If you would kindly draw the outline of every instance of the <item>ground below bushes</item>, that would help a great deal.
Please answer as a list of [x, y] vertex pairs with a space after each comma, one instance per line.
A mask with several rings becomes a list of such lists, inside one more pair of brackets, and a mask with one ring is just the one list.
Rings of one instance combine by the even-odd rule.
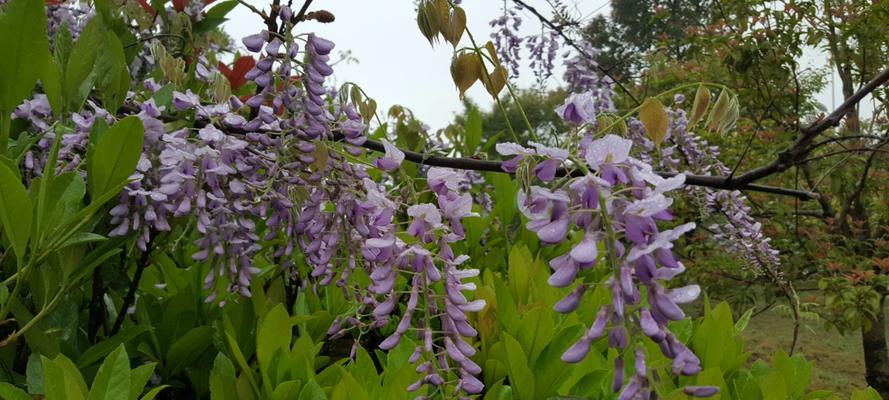
[[[853, 333], [843, 336], [833, 330], [828, 331], [822, 324], [811, 321], [803, 321], [800, 332], [797, 348], [813, 365], [811, 389], [816, 390], [830, 390], [838, 394], [842, 398], [848, 398], [852, 390], [866, 387], [863, 352], [859, 333]], [[774, 311], [770, 311], [754, 317], [750, 322], [743, 334], [745, 341], [745, 351], [751, 353], [750, 361], [761, 359], [768, 360], [768, 355], [780, 349], [788, 352], [792, 339], [793, 323], [791, 317]]]

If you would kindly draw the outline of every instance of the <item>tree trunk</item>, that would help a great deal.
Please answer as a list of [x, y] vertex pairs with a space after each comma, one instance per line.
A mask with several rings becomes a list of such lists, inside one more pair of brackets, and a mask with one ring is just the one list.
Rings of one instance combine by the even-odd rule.
[[875, 319], [869, 330], [862, 330], [862, 341], [864, 352], [866, 372], [866, 380], [869, 385], [879, 392], [883, 399], [889, 399], [889, 348], [887, 348], [886, 335], [886, 322], [883, 301]]

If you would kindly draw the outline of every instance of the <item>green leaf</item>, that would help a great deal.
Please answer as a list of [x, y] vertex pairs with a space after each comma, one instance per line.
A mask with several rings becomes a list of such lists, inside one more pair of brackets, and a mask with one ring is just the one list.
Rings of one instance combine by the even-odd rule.
[[252, 369], [247, 362], [236, 341], [228, 332], [225, 332], [226, 341], [229, 349], [242, 372], [241, 376], [246, 378], [255, 394], [259, 393], [259, 387]]
[[213, 367], [210, 375], [209, 388], [211, 396], [211, 400], [226, 400], [230, 399], [237, 400], [236, 393], [237, 380], [234, 367], [229, 359], [222, 353], [218, 353], [214, 361]]
[[7, 400], [32, 400], [32, 397], [27, 393], [21, 389], [9, 383], [2, 382], [4, 383], [0, 383], [0, 398]]
[[477, 108], [471, 108], [468, 114], [465, 127], [466, 141], [466, 156], [474, 154], [477, 150], [480, 143], [483, 132], [482, 120], [480, 113]]
[[735, 334], [741, 334], [745, 330], [752, 316], [753, 311], [754, 307], [749, 308], [738, 320], [735, 324]]
[[138, 399], [155, 369], [156, 363], [152, 362], [138, 367], [131, 371], [130, 388], [129, 392], [130, 394], [129, 399], [134, 400]]
[[96, 85], [103, 101], [103, 106], [110, 111], [117, 110], [124, 100], [130, 85], [130, 77], [125, 57], [123, 45], [118, 37], [114, 32], [107, 30], [104, 35], [104, 40], [102, 43], [102, 48], [96, 58], [95, 73], [97, 81]]
[[62, 71], [61, 64], [55, 60], [45, 63], [45, 68], [41, 76], [40, 81], [49, 102], [53, 114], [58, 117], [62, 114], [64, 108], [62, 90]]
[[194, 26], [194, 31], [197, 33], [207, 32], [217, 27], [226, 21], [227, 21], [226, 15], [231, 11], [239, 4], [237, 0], [228, 0], [217, 3], [217, 5], [208, 10], [205, 14], [203, 19]]
[[360, 384], [349, 373], [344, 370], [342, 370], [339, 383], [334, 389], [331, 396], [331, 400], [368, 400], [369, 398], [366, 392]]
[[44, 373], [41, 362], [40, 357], [36, 352], [32, 352], [28, 359], [26, 367], [26, 381], [29, 394], [44, 394]]
[[106, 339], [100, 342], [83, 352], [77, 360], [76, 365], [81, 368], [86, 367], [101, 359], [124, 343], [128, 342], [151, 329], [148, 325], [137, 325], [132, 327], [124, 329], [114, 336]]
[[167, 353], [167, 368], [171, 373], [175, 373], [183, 368], [192, 364], [212, 343], [212, 339], [214, 328], [210, 326], [200, 326], [192, 329], [173, 343]]
[[268, 371], [273, 357], [274, 353], [280, 349], [287, 351], [290, 349], [290, 345], [292, 334], [292, 325], [288, 314], [282, 304], [278, 304], [268, 312], [260, 323], [256, 336], [257, 342], [257, 358], [259, 361], [261, 371]]
[[764, 378], [760, 386], [762, 391], [763, 400], [786, 400], [791, 397], [788, 394], [786, 387], [786, 383], [779, 371], [772, 371]]
[[80, 372], [70, 359], [59, 353], [56, 358], [52, 360], [42, 356], [45, 379], [44, 383], [45, 395], [45, 400], [82, 400], [86, 399], [87, 393], [87, 386]]
[[91, 197], [96, 198], [105, 194], [120, 184], [126, 182], [135, 169], [141, 154], [144, 136], [142, 121], [137, 117], [131, 116], [121, 120], [106, 131], [100, 137], [90, 160], [87, 160], [88, 168], [88, 177]]
[[128, 399], [130, 396], [130, 368], [128, 355], [122, 343], [118, 348], [107, 357], [100, 367], [94, 380], [88, 396], [88, 400], [111, 400]]
[[13, 250], [18, 259], [20, 266], [25, 253], [31, 229], [33, 213], [31, 200], [25, 188], [14, 172], [4, 163], [0, 163], [0, 223], [6, 236], [11, 244]]
[[[81, 206], [86, 190], [83, 178], [76, 172], [66, 172], [54, 177], [46, 175], [32, 182], [32, 189], [37, 186], [39, 190], [36, 208], [33, 237], [34, 243], [42, 243], [41, 239], [53, 226], [69, 218], [76, 213]], [[91, 241], [82, 236], [78, 240], [85, 242]], [[99, 235], [82, 232], [83, 235]], [[73, 245], [78, 243], [70, 243], [65, 246]], [[40, 186], [36, 185], [39, 181]]]
[[[0, 50], [4, 60], [0, 63], [0, 112], [8, 114], [29, 95], [48, 62], [50, 58], [48, 39], [46, 32], [46, 19], [43, 1], [25, 0], [13, 0], [5, 6], [5, 13], [0, 14]], [[2, 148], [4, 151], [7, 143], [2, 143]]]
[[502, 331], [502, 341], [505, 347], [506, 362], [508, 370], [509, 379], [515, 392], [517, 400], [534, 400], [535, 392], [535, 381], [534, 376], [528, 365], [528, 360], [518, 341], [507, 333]]
[[53, 59], [59, 66], [61, 70], [65, 65], [66, 67], [75, 43], [71, 34], [70, 28], [67, 22], [63, 22], [59, 27], [53, 41]]
[[147, 393], [142, 397], [141, 396], [141, 400], [152, 400], [163, 390], [170, 386], [168, 385], [163, 385], [154, 388]]
[[526, 246], [522, 245], [515, 245], [510, 251], [508, 261], [508, 277], [509, 287], [514, 299], [520, 304], [523, 304], [527, 298], [530, 281], [530, 271], [534, 258]]
[[95, 66], [97, 55], [102, 47], [102, 43], [106, 38], [106, 29], [101, 18], [91, 18], [79, 36], [72, 50], [65, 69], [62, 87], [64, 99], [69, 106], [69, 110], [79, 110], [91, 90], [95, 76], [91, 76]]
[[303, 387], [297, 400], [327, 400], [326, 396], [320, 385], [314, 380], [309, 380]]
[[270, 400], [290, 400], [295, 398], [299, 395], [301, 388], [300, 381], [296, 380], [291, 380], [282, 382], [276, 386], [271, 396]]
[[853, 390], [850, 400], [881, 400], [881, 396], [877, 391], [870, 387], [859, 390]]

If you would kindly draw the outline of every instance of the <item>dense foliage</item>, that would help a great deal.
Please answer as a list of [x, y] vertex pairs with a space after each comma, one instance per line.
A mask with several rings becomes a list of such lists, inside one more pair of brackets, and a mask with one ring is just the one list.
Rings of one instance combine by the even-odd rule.
[[[660, 398], [803, 399], [836, 398], [833, 393], [809, 389], [812, 366], [799, 354], [779, 352], [768, 361], [751, 360], [740, 337], [754, 311], [733, 314], [744, 302], [693, 305], [711, 267], [693, 256], [719, 253], [742, 278], [766, 285], [798, 312], [797, 272], [780, 250], [812, 243], [773, 241], [742, 188], [818, 200], [827, 209], [831, 200], [803, 190], [729, 182], [737, 169], [725, 160], [739, 151], [726, 137], [751, 129], [747, 111], [768, 114], [785, 131], [776, 144], [787, 145], [815, 105], [807, 97], [818, 85], [818, 75], [798, 80], [793, 94], [747, 103], [753, 91], [728, 79], [763, 79], [762, 86], [796, 71], [792, 61], [800, 44], [767, 75], [718, 66], [683, 80], [674, 70], [720, 45], [698, 37], [680, 43], [682, 28], [694, 19], [684, 7], [680, 22], [659, 21], [677, 54], [650, 53], [653, 34], [622, 43], [639, 55], [632, 67], [663, 78], [637, 87], [641, 100], [595, 63], [596, 42], [574, 42], [568, 33], [533, 10], [548, 29], [527, 37], [516, 32], [527, 5], [507, 8], [492, 24], [492, 40], [482, 44], [465, 28], [468, 16], [457, 0], [418, 1], [416, 27], [432, 45], [454, 47], [451, 76], [460, 95], [478, 82], [491, 94], [501, 118], [473, 108], [452, 126], [434, 134], [401, 105], [379, 116], [376, 102], [354, 82], [333, 88], [336, 44], [311, 32], [313, 24], [335, 23], [335, 15], [306, 1], [298, 8], [275, 0], [264, 10], [240, 1], [167, 0], [7, 0], [0, 5], [0, 99], [0, 275], [0, 367], [0, 397], [62, 399], [435, 399]], [[840, 329], [870, 329], [879, 323], [888, 281], [872, 275], [854, 281], [827, 276], [818, 282]], [[830, 251], [828, 258], [885, 256], [880, 236], [859, 225], [869, 219], [863, 183], [842, 210], [837, 234], [861, 236]], [[525, 61], [541, 79], [550, 76], [565, 45], [565, 89], [543, 96], [513, 88], [510, 79]], [[265, 21], [252, 35], [232, 40], [220, 28], [234, 7], [247, 7]], [[795, 105], [796, 122], [767, 113], [788, 104]], [[869, 313], [849, 315], [847, 302], [867, 302]], [[853, 399], [877, 399], [877, 390], [854, 391]], [[885, 144], [885, 121], [873, 121], [872, 129], [884, 131], [877, 144]], [[768, 151], [753, 148], [751, 157], [768, 160]], [[878, 160], [871, 150], [862, 178]], [[864, 70], [875, 62], [846, 60]], [[556, 0], [556, 16], [568, 9]]]

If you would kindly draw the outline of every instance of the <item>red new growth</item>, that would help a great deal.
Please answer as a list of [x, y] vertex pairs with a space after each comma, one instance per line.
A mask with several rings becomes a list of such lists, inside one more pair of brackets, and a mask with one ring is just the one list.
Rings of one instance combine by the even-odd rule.
[[250, 56], [242, 56], [235, 60], [231, 69], [222, 62], [218, 63], [218, 68], [223, 75], [229, 80], [232, 90], [236, 91], [246, 83], [245, 74], [255, 66], [255, 60]]

